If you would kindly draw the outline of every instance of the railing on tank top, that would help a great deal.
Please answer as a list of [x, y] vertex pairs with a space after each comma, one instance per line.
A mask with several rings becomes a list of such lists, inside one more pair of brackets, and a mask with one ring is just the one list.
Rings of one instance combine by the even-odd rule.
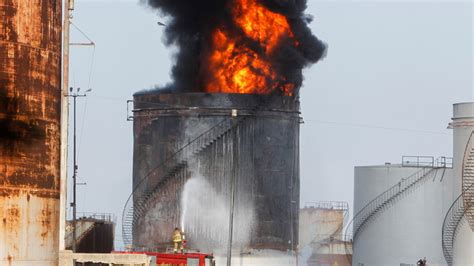
[[402, 156], [402, 167], [431, 167], [448, 168], [452, 168], [453, 164], [453, 158], [451, 157], [445, 157], [443, 156], [436, 159], [432, 156]]
[[306, 208], [315, 208], [333, 210], [340, 210], [347, 211], [349, 208], [349, 206], [347, 202], [337, 201], [323, 201], [319, 202], [306, 202], [304, 206]]
[[81, 213], [77, 213], [77, 219], [90, 219], [108, 222], [115, 223], [116, 223], [117, 217], [116, 219], [116, 215], [109, 213], [103, 213], [83, 212], [79, 212]]
[[[122, 217], [122, 237], [125, 246], [133, 247], [133, 227], [146, 212], [150, 202], [156, 192], [168, 182], [174, 176], [187, 169], [187, 161], [199, 155], [202, 151], [216, 143], [216, 141], [236, 128], [249, 117], [253, 116], [258, 111], [266, 107], [276, 96], [280, 95], [279, 92], [273, 92], [262, 100], [249, 111], [249, 114], [243, 117], [239, 116], [232, 118], [225, 118], [221, 121], [179, 149], [172, 155], [160, 163], [146, 174], [133, 189], [131, 194], [128, 198], [124, 207]], [[147, 178], [159, 170], [165, 174], [160, 178], [160, 182], [151, 188], [144, 188]], [[141, 196], [136, 196], [139, 191]], [[293, 99], [297, 100], [296, 95]]]

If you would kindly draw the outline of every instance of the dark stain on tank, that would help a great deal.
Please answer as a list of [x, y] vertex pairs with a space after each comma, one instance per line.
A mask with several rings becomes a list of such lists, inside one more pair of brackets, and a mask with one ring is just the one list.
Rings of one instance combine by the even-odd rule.
[[[8, 245], [8, 253], [3, 254], [1, 265], [15, 265], [26, 259], [36, 260], [57, 259], [57, 254], [46, 254], [50, 246], [57, 250], [58, 203], [59, 195], [61, 71], [61, 0], [34, 1], [14, 0], [0, 0], [0, 158], [0, 199], [5, 207], [1, 219], [0, 246]], [[29, 245], [22, 245], [22, 238], [29, 233]], [[39, 250], [39, 252], [30, 252], [30, 250]]]
[[17, 110], [20, 110], [21, 106], [17, 98], [11, 97], [7, 95], [7, 88], [0, 88], [0, 115], [4, 115], [0, 119], [0, 142], [4, 143], [4, 145], [11, 145], [16, 141], [22, 141], [30, 143], [36, 139], [40, 139], [45, 137], [45, 132], [40, 129], [39, 125], [39, 121], [31, 120], [27, 122], [14, 118], [17, 114]]
[[0, 139], [6, 141], [10, 140], [15, 141], [22, 141], [30, 143], [36, 139], [41, 138], [45, 136], [45, 132], [40, 130], [38, 126], [34, 120], [30, 121], [27, 123], [22, 121], [14, 120], [10, 118], [0, 119]]
[[3, 18], [1, 23], [5, 24], [4, 28], [5, 28], [4, 32], [0, 32], [0, 37], [4, 37], [0, 39], [2, 39], [14, 42], [18, 40], [18, 35], [15, 29], [14, 24], [14, 18], [17, 12], [17, 10], [13, 5], [12, 3], [7, 3], [11, 1], [7, 1], [2, 7], [4, 15], [2, 16]]
[[43, 240], [47, 239], [48, 237], [49, 232], [52, 230], [51, 223], [51, 217], [52, 213], [48, 206], [45, 206], [45, 209], [42, 210], [42, 214], [41, 215], [40, 220], [42, 227], [42, 229], [40, 235]]
[[[20, 229], [20, 219], [21, 213], [18, 205], [11, 205], [13, 206], [8, 206], [6, 210], [6, 217], [2, 218], [3, 226], [6, 236], [10, 236], [7, 238], [2, 238], [5, 239], [9, 239], [13, 240], [15, 239], [10, 237], [14, 236]], [[12, 244], [11, 248], [12, 246], [13, 248], [13, 242]]]
[[20, 214], [19, 216], [20, 212], [18, 206], [15, 206], [11, 208], [7, 211], [9, 219], [15, 219], [19, 218]]

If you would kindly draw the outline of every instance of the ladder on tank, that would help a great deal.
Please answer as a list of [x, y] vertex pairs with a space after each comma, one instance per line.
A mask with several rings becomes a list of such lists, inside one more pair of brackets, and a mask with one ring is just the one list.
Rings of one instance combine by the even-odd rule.
[[442, 233], [442, 248], [445, 259], [448, 265], [453, 265], [453, 253], [454, 243], [459, 225], [463, 219], [467, 219], [472, 229], [473, 225], [474, 208], [471, 207], [474, 205], [474, 130], [471, 134], [465, 149], [462, 168], [462, 192], [453, 203], [448, 210], [443, 222]]
[[[154, 196], [168, 181], [181, 174], [184, 174], [187, 170], [188, 161], [190, 157], [199, 155], [202, 151], [214, 144], [214, 142], [228, 134], [233, 128], [230, 119], [225, 119], [184, 146], [158, 166], [153, 168], [134, 188], [125, 205], [122, 218], [122, 235], [125, 246], [131, 246], [133, 243], [133, 228], [141, 217], [146, 214], [150, 203]], [[158, 170], [165, 173], [157, 184], [149, 188], [143, 189], [146, 179]], [[177, 158], [181, 158], [175, 163], [172, 162]], [[136, 195], [140, 192], [140, 196]]]

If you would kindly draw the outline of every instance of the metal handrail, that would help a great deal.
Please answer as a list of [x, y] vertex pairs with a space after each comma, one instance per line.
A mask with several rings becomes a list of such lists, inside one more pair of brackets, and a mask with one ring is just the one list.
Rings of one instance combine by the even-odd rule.
[[338, 210], [347, 210], [349, 209], [349, 205], [347, 202], [337, 201], [323, 201], [319, 202], [306, 202], [305, 204], [305, 208], [317, 208], [321, 209]]
[[452, 255], [453, 250], [454, 240], [458, 226], [460, 222], [464, 216], [466, 211], [472, 207], [472, 205], [466, 209], [463, 202], [462, 197], [463, 193], [468, 191], [472, 188], [473, 184], [466, 190], [457, 197], [448, 210], [446, 214], [443, 222], [442, 231], [442, 246], [443, 254], [448, 265], [452, 265], [453, 253]]
[[78, 219], [91, 219], [104, 221], [109, 222], [116, 223], [116, 215], [111, 213], [102, 213], [84, 212], [82, 212], [77, 214]]
[[435, 162], [435, 166], [445, 168], [453, 168], [453, 157], [447, 157], [441, 156], [443, 157], [438, 157]]
[[453, 166], [453, 159], [454, 158], [450, 157], [441, 156], [435, 159], [435, 157], [431, 156], [402, 156], [402, 167], [433, 167], [448, 168], [452, 168]]
[[335, 231], [332, 235], [334, 236], [334, 235], [338, 234], [342, 236], [343, 234], [344, 236], [344, 228], [346, 225], [349, 218], [349, 206], [347, 202], [338, 202], [342, 204], [340, 205], [340, 209], [337, 210], [343, 210], [343, 219], [340, 225]]
[[[352, 236], [343, 234], [338, 234], [332, 233], [334, 234], [316, 234], [314, 238], [315, 239], [320, 239], [322, 240], [318, 242], [322, 242], [325, 240], [329, 240], [346, 241], [350, 241]], [[313, 239], [312, 243], [316, 242]]]
[[402, 167], [434, 167], [435, 165], [435, 158], [432, 156], [402, 156]]
[[[461, 172], [462, 180], [462, 188], [470, 187], [470, 185], [474, 184], [474, 129], [470, 135], [465, 147], [462, 164], [462, 174]], [[466, 205], [471, 204], [474, 200], [473, 195], [465, 195], [463, 199]], [[470, 225], [473, 230], [473, 220], [472, 215], [468, 215], [468, 220]]]

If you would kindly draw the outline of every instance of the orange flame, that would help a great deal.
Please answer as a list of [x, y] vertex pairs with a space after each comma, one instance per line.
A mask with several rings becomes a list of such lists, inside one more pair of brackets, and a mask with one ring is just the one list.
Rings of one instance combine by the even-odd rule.
[[269, 10], [255, 0], [235, 0], [234, 5], [231, 10], [234, 22], [243, 33], [245, 37], [259, 44], [262, 51], [258, 52], [246, 46], [243, 41], [244, 37], [228, 32], [224, 27], [220, 27], [215, 30], [212, 37], [212, 50], [208, 59], [208, 72], [212, 76], [205, 85], [206, 92], [241, 93], [267, 94], [276, 89], [281, 89], [286, 95], [292, 95], [295, 86], [285, 81], [284, 77], [279, 77], [273, 68], [269, 59], [282, 39], [294, 37], [286, 17], [282, 15]]

